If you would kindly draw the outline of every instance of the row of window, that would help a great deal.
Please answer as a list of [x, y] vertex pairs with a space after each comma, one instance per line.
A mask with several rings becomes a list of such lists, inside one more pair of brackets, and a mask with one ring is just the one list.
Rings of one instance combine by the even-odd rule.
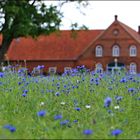
[[[56, 73], [57, 71], [57, 67], [49, 67], [48, 72], [51, 73]], [[71, 67], [65, 67], [64, 69], [65, 73], [66, 71], [70, 71], [71, 69]], [[38, 73], [38, 69], [35, 67], [33, 70], [34, 73]]]
[[[103, 47], [101, 45], [97, 45], [95, 51], [96, 58], [97, 57], [102, 57], [103, 55]], [[112, 49], [112, 56], [118, 57], [119, 55], [120, 57], [120, 47], [118, 45], [114, 45]], [[131, 45], [129, 51], [129, 55], [134, 57], [137, 56], [137, 49], [135, 45]]]
[[[132, 75], [133, 74], [137, 73], [137, 64], [133, 62], [131, 63], [130, 63], [129, 67], [129, 71]], [[99, 64], [96, 64], [96, 66], [95, 70], [100, 71], [104, 72], [103, 71], [103, 67], [101, 63], [97, 63]], [[57, 67], [49, 67], [49, 73], [56, 73], [57, 71]], [[69, 67], [65, 67], [64, 69], [65, 73], [67, 71], [69, 71], [73, 68]]]
[[[49, 67], [49, 73], [56, 73], [57, 67]], [[65, 73], [66, 71], [70, 71], [71, 69], [71, 67], [65, 67], [64, 69]]]
[[[136, 74], [137, 72], [137, 64], [133, 62], [131, 64], [130, 62], [129, 68], [129, 72], [132, 74]], [[98, 71], [103, 71], [103, 67], [101, 63], [97, 63], [99, 64], [96, 64], [96, 66], [95, 70]]]

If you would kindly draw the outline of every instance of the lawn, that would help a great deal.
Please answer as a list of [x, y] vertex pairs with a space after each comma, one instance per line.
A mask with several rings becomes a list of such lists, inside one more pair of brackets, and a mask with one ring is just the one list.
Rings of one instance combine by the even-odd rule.
[[94, 72], [80, 73], [74, 72], [70, 75], [64, 74], [60, 76], [56, 75], [46, 76], [41, 75], [32, 77], [22, 74], [22, 71], [17, 72], [9, 71], [4, 72], [0, 72], [0, 139], [73, 139], [139, 139], [140, 137], [140, 75], [138, 74], [134, 75], [130, 75], [123, 72], [114, 74], [99, 74]]

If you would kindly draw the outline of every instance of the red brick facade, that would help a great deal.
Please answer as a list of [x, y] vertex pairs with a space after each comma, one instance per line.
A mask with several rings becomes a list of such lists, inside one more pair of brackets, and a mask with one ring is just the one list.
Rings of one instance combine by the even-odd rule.
[[[137, 68], [137, 72], [140, 72], [140, 38], [139, 34], [130, 28], [120, 22], [116, 19], [104, 32], [100, 35], [86, 51], [79, 57], [79, 61], [83, 62], [83, 63], [91, 68], [92, 67], [96, 68], [95, 67], [95, 66], [97, 63], [101, 63], [103, 65], [103, 69], [106, 70], [108, 64], [115, 61], [113, 60], [116, 58], [117, 58], [118, 62], [123, 63], [128, 71], [131, 63], [135, 63]], [[95, 49], [97, 45], [102, 45], [103, 47], [103, 56], [98, 58], [95, 54]], [[112, 49], [114, 44], [117, 44], [120, 48], [120, 56], [116, 57], [116, 56], [112, 56]], [[135, 45], [137, 49], [137, 54], [135, 57], [131, 57], [129, 51], [130, 51], [130, 47], [131, 45]], [[117, 29], [119, 31], [118, 35], [114, 35], [113, 32], [113, 31]]]
[[[8, 52], [8, 57], [11, 62], [17, 63], [17, 60], [23, 64], [23, 61], [26, 60], [27, 67], [31, 70], [38, 65], [43, 65], [45, 66], [44, 70], [47, 71], [49, 67], [57, 67], [57, 72], [64, 72], [64, 67], [75, 67], [78, 65], [85, 65], [88, 69], [95, 70], [96, 64], [101, 63], [103, 66], [103, 71], [107, 70], [108, 64], [113, 63], [115, 58], [117, 58], [117, 62], [123, 64], [128, 71], [130, 68], [130, 64], [135, 63], [137, 72], [140, 72], [140, 37], [139, 33], [135, 31], [126, 25], [120, 22], [115, 15], [114, 22], [105, 30], [96, 30], [80, 31], [76, 31], [75, 37], [70, 37], [72, 36], [71, 31], [61, 31], [59, 36], [53, 33], [49, 36], [41, 36], [36, 40], [29, 38], [20, 38], [18, 43], [18, 40], [13, 40], [13, 41]], [[119, 45], [119, 56], [112, 56], [113, 45]], [[97, 58], [96, 53], [96, 46], [101, 44], [102, 48], [102, 56]], [[130, 48], [131, 44], [136, 46], [136, 56], [130, 56]]]

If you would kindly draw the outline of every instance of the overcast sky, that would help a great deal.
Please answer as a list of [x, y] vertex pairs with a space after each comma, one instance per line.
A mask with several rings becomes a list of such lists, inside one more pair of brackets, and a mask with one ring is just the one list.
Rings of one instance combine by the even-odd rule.
[[[114, 15], [118, 15], [118, 20], [126, 24], [132, 28], [137, 31], [140, 24], [140, 1], [89, 1], [90, 5], [89, 6], [85, 8], [81, 8], [82, 12], [84, 12], [86, 15], [81, 14], [79, 10], [76, 9], [77, 4], [75, 2], [73, 3], [68, 3], [63, 6], [61, 10], [64, 12], [64, 17], [62, 20], [63, 27], [62, 25], [61, 28], [62, 29], [70, 29], [71, 22], [72, 23], [73, 23], [77, 22], [80, 26], [84, 24], [85, 25], [90, 29], [106, 29], [114, 20]], [[53, 1], [54, 5], [55, 4], [59, 2]]]

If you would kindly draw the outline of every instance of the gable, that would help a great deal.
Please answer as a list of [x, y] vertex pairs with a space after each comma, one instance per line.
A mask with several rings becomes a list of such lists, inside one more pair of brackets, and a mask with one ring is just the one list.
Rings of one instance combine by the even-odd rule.
[[129, 35], [139, 43], [140, 43], [140, 34], [128, 26], [121, 22], [118, 23], [125, 29], [125, 30]]
[[[137, 44], [135, 45], [140, 46], [140, 35], [134, 30], [128, 26], [121, 22], [117, 20], [117, 17], [115, 17], [115, 21], [105, 30], [94, 40], [93, 41], [91, 45], [79, 55], [78, 60], [81, 56], [85, 56], [83, 55], [88, 51], [88, 54], [92, 54], [90, 53], [89, 52], [90, 50], [93, 53], [94, 50], [91, 48], [95, 48], [96, 45], [99, 45], [104, 44], [104, 49], [114, 46], [112, 45], [115, 44], [121, 43], [121, 46], [126, 47], [128, 47], [128, 44]], [[86, 56], [88, 55], [84, 55]]]
[[[133, 38], [133, 33], [136, 32], [135, 35], [136, 33], [138, 37], [139, 36], [137, 32], [135, 31], [134, 30], [132, 34], [132, 32], [128, 32], [128, 27], [126, 28], [125, 24], [122, 23], [117, 20], [118, 21], [114, 21], [103, 33], [98, 39], [103, 40], [114, 40], [112, 39], [116, 40], [120, 39], [118, 40], [128, 40], [132, 39], [132, 38], [136, 40], [137, 41], [135, 37]], [[130, 31], [130, 26], [129, 29]]]

